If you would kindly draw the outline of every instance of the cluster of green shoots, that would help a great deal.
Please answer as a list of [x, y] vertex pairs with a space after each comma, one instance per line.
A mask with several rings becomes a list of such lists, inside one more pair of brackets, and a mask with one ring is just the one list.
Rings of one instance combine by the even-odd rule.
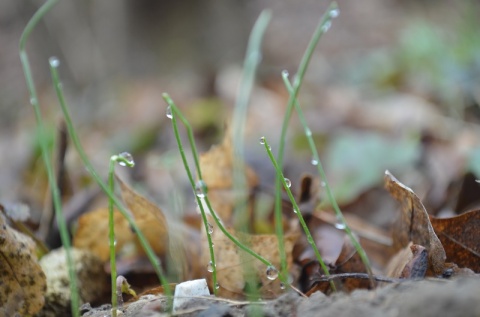
[[[327, 195], [341, 226], [350, 238], [371, 277], [370, 264], [364, 251], [346, 223], [330, 187], [309, 128], [297, 99], [302, 82], [313, 52], [320, 38], [330, 28], [332, 19], [340, 14], [336, 3], [332, 3], [322, 17], [306, 50], [292, 84], [286, 71], [281, 74], [290, 96], [283, 122], [277, 156], [275, 157], [268, 142], [263, 136], [259, 139], [276, 171], [275, 208], [275, 229], [278, 240], [280, 259], [280, 269], [276, 268], [271, 261], [263, 257], [244, 244], [227, 230], [211, 206], [208, 196], [208, 189], [203, 179], [191, 126], [169, 95], [165, 93], [163, 97], [167, 104], [167, 117], [171, 120], [179, 151], [191, 186], [199, 207], [209, 247], [210, 261], [206, 269], [212, 273], [213, 290], [216, 295], [219, 287], [212, 238], [213, 226], [208, 222], [206, 208], [223, 234], [242, 250], [252, 256], [265, 265], [265, 274], [269, 280], [281, 279], [281, 289], [289, 285], [282, 221], [281, 198], [281, 186], [285, 189], [300, 223], [325, 275], [329, 277], [329, 271], [321, 256], [299, 208], [290, 189], [291, 181], [284, 177], [282, 170], [286, 135], [291, 114], [295, 108], [302, 125], [312, 153], [311, 163], [315, 166], [325, 186]], [[57, 58], [53, 57], [49, 60], [52, 79], [60, 106], [66, 123], [69, 135], [76, 150], [87, 170], [109, 198], [109, 234], [112, 287], [112, 314], [116, 316], [117, 298], [117, 280], [115, 256], [114, 206], [128, 222], [135, 232], [151, 263], [167, 296], [172, 295], [160, 262], [143, 234], [139, 229], [131, 215], [114, 193], [114, 168], [116, 163], [125, 166], [134, 167], [133, 157], [126, 152], [111, 157], [107, 185], [100, 177], [87, 156], [76, 133], [62, 90], [58, 70], [60, 63]], [[233, 169], [235, 192], [246, 192], [246, 188], [243, 135], [248, 104], [261, 54], [260, 49], [262, 39], [271, 15], [266, 11], [261, 14], [252, 31], [247, 50], [239, 96], [235, 109], [233, 125], [235, 161]], [[46, 139], [41, 137], [40, 144], [52, 194], [56, 218], [59, 228], [69, 270], [71, 296], [72, 316], [79, 316], [79, 295], [71, 252], [71, 243], [66, 223], [63, 216], [60, 196]], [[32, 106], [35, 112], [39, 132], [42, 136], [45, 130], [34, 83], [25, 46], [28, 36], [44, 15], [59, 0], [49, 0], [36, 12], [25, 28], [20, 41], [20, 54]], [[198, 180], [195, 180], [194, 174], [188, 164], [180, 134], [177, 119], [181, 121], [186, 129], [195, 164]], [[238, 199], [235, 208], [236, 215], [242, 214], [242, 205]], [[335, 286], [331, 281], [331, 285], [334, 290]]]

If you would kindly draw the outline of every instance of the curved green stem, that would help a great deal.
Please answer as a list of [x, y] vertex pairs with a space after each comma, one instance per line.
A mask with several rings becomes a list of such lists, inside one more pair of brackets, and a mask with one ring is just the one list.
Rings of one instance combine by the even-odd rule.
[[[320, 265], [326, 276], [330, 276], [329, 270], [322, 258], [312, 236], [308, 227], [304, 220], [300, 210], [290, 189], [290, 187], [286, 182], [285, 178], [281, 169], [274, 157], [272, 153], [271, 149], [266, 139], [262, 136], [262, 141], [264, 146], [271, 161], [276, 171], [277, 175], [281, 180], [281, 182], [286, 191], [289, 198], [293, 206], [294, 210], [305, 233], [307, 238], [308, 242], [312, 248]], [[334, 282], [330, 280], [330, 284], [333, 290], [337, 290], [336, 289]]]
[[59, 227], [60, 236], [66, 255], [66, 261], [68, 269], [68, 273], [70, 282], [71, 302], [72, 316], [79, 317], [79, 305], [80, 299], [77, 280], [73, 258], [71, 252], [71, 243], [66, 222], [62, 212], [61, 198], [52, 164], [47, 142], [45, 138], [45, 129], [41, 113], [37, 94], [27, 53], [25, 49], [26, 43], [32, 31], [44, 16], [59, 0], [49, 0], [42, 5], [34, 14], [27, 24], [21, 36], [19, 46], [19, 54], [26, 81], [27, 87], [30, 97], [30, 102], [34, 110], [36, 121], [40, 136], [39, 140], [43, 159], [47, 173], [48, 181], [50, 186], [55, 213], [57, 223]]
[[[294, 100], [295, 108], [306, 135], [313, 158], [317, 164], [316, 165], [317, 170], [325, 186], [327, 196], [335, 212], [338, 221], [340, 221], [343, 226], [345, 231], [359, 255], [371, 279], [372, 287], [375, 285], [374, 282], [370, 263], [365, 251], [353, 234], [344, 217], [337, 203], [327, 179], [326, 174], [321, 163], [315, 143], [302, 110], [297, 99]], [[284, 72], [282, 75], [283, 80], [288, 92], [293, 95], [293, 88], [288, 78], [288, 74]]]
[[[110, 259], [111, 276], [112, 304], [112, 316], [115, 317], [117, 316], [117, 291], [116, 293], [117, 285], [116, 256], [115, 248], [116, 244], [114, 226], [114, 204], [112, 199], [109, 199], [109, 203], [108, 207], [109, 213], [109, 237]], [[110, 158], [108, 180], [108, 185], [111, 192], [114, 193], [114, 176], [115, 164], [119, 163], [122, 165], [130, 167], [134, 167], [134, 162], [131, 158], [130, 154], [125, 152], [118, 155], [114, 155]], [[127, 158], [125, 154], [130, 155]]]
[[[278, 165], [283, 169], [283, 164], [285, 148], [286, 135], [290, 119], [294, 104], [294, 101], [297, 97], [310, 61], [314, 51], [321, 37], [328, 29], [326, 26], [330, 24], [335, 15], [330, 14], [333, 12], [338, 12], [338, 5], [333, 1], [321, 18], [319, 23], [313, 34], [311, 39], [299, 65], [293, 86], [293, 91], [290, 95], [287, 106], [282, 125], [277, 158]], [[283, 232], [282, 216], [281, 205], [282, 207], [281, 188], [281, 180], [277, 174], [275, 185], [275, 224], [277, 235]], [[279, 250], [281, 255], [282, 263], [282, 270], [284, 270], [286, 266], [285, 250]]]
[[[196, 193], [196, 187], [193, 175], [189, 167], [186, 157], [182, 141], [181, 140], [176, 119], [177, 115], [179, 117], [186, 127], [188, 132], [188, 135], [193, 152], [196, 153], [195, 143], [193, 141], [193, 133], [189, 123], [178, 110], [173, 101], [167, 94], [163, 94], [163, 97], [170, 107], [172, 124], [173, 125], [174, 133], [178, 147], [190, 184], [197, 200], [197, 203], [199, 207], [207, 238], [209, 249], [210, 258], [212, 265], [212, 288], [215, 295], [218, 293], [217, 286], [217, 271], [212, 239], [210, 232], [209, 224], [207, 218], [203, 205], [200, 198]], [[197, 157], [195, 160], [199, 177], [199, 180], [203, 181]]]
[[51, 64], [51, 68], [52, 76], [60, 106], [62, 110], [70, 137], [86, 169], [104, 192], [113, 202], [135, 232], [138, 238], [140, 243], [153, 267], [164, 289], [164, 294], [171, 297], [172, 293], [161, 267], [160, 259], [156, 256], [153, 250], [144, 235], [139, 228], [133, 218], [120, 201], [103, 181], [91, 163], [83, 148], [73, 125], [63, 94], [57, 69], [58, 63], [56, 66]]
[[[229, 239], [242, 250], [249, 254], [260, 261], [268, 267], [274, 267], [272, 263], [243, 244], [236, 238], [228, 232], [212, 207], [207, 194], [203, 198], [206, 205], [215, 222], [225, 236]], [[189, 137], [190, 144], [192, 148], [195, 164], [197, 168], [200, 181], [203, 181], [199, 163], [198, 155], [193, 138], [192, 130], [190, 125], [173, 101], [168, 94], [164, 93], [163, 97], [172, 111], [172, 123], [177, 115], [187, 129], [189, 136], [192, 135], [192, 138]], [[184, 165], [194, 191], [195, 191], [195, 186], [192, 174], [185, 157], [183, 146], [178, 133], [178, 129], [175, 129], [176, 123], [175, 120], [174, 128], [177, 141]], [[202, 215], [205, 213], [201, 199], [197, 195], [197, 202], [200, 208]], [[284, 284], [289, 284], [285, 275], [280, 274], [279, 277]], [[206, 222], [206, 216], [203, 221]], [[206, 230], [208, 229], [206, 225]]]

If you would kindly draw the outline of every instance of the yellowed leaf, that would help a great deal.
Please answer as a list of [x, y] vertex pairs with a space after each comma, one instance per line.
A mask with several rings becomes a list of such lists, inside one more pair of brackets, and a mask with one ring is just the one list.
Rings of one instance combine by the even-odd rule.
[[23, 315], [32, 315], [38, 312], [44, 306], [44, 295], [46, 291], [46, 277], [36, 258], [35, 248], [35, 244], [31, 238], [9, 227], [6, 223], [4, 217], [0, 215], [0, 316], [12, 316], [16, 313]]

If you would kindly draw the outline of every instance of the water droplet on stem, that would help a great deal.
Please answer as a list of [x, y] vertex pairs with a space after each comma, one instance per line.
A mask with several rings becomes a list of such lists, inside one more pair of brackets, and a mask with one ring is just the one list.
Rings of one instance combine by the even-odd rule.
[[261, 138], [260, 136], [259, 143], [262, 145], [266, 144], [265, 143], [265, 138], [263, 135]]
[[129, 152], [123, 152], [118, 155], [119, 157], [120, 158], [124, 160], [118, 160], [118, 164], [122, 166], [127, 166], [132, 167], [135, 165], [133, 157]]
[[168, 106], [166, 110], [166, 117], [170, 119], [174, 118], [173, 117], [171, 106]]
[[212, 234], [213, 232], [213, 225], [209, 223], [207, 223], [208, 230], [208, 234]]
[[286, 178], [284, 178], [284, 182], [285, 181], [287, 187], [290, 188], [291, 187], [291, 183], [290, 179]]
[[55, 68], [59, 67], [60, 63], [59, 59], [58, 58], [53, 56], [49, 58], [49, 63], [51, 67]]
[[214, 271], [214, 266], [212, 262], [213, 261], [210, 261], [207, 266], [207, 271], [211, 273], [212, 272]]
[[338, 8], [336, 8], [332, 10], [329, 13], [329, 14], [331, 18], [335, 18], [339, 16], [340, 12]]
[[202, 180], [199, 180], [196, 184], [195, 189], [197, 197], [202, 198], [204, 198], [206, 195], [208, 190], [207, 187], [206, 183]]
[[324, 25], [323, 24], [322, 29], [323, 33], [325, 33], [330, 29], [331, 25], [331, 21], [329, 20], [330, 21], [326, 21]]
[[273, 266], [268, 266], [266, 270], [266, 275], [269, 280], [274, 280], [278, 278], [278, 270]]

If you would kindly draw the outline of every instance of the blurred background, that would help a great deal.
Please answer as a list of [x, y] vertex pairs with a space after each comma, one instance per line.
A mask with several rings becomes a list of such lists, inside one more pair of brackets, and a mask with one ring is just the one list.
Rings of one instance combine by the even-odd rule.
[[[258, 173], [265, 192], [272, 189], [273, 170], [258, 142], [259, 136], [266, 136], [274, 147], [278, 142], [283, 115], [288, 98], [279, 75], [285, 69], [294, 74], [311, 36], [329, 2], [304, 0], [298, 1], [247, 0], [207, 1], [104, 0], [100, 1], [60, 1], [32, 33], [27, 46], [42, 110], [46, 118], [52, 145], [59, 137], [60, 110], [52, 87], [47, 58], [57, 56], [61, 61], [60, 73], [66, 97], [82, 142], [94, 163], [105, 175], [111, 154], [129, 150], [134, 156], [138, 165], [129, 176], [152, 198], [168, 208], [173, 188], [188, 190], [161, 93], [168, 92], [185, 113], [195, 129], [199, 150], [205, 151], [222, 139], [225, 125], [231, 116], [249, 34], [262, 9], [271, 9], [272, 19], [264, 38], [263, 55], [249, 109], [246, 142], [247, 160]], [[476, 177], [480, 177], [480, 83], [480, 4], [476, 1], [415, 1], [379, 0], [339, 1], [340, 15], [322, 39], [312, 59], [300, 97], [329, 178], [340, 203], [345, 210], [368, 216], [381, 227], [390, 222], [393, 202], [382, 188], [383, 172], [388, 168], [404, 183], [413, 187], [433, 214], [459, 212], [478, 205]], [[33, 210], [41, 210], [45, 204], [47, 186], [39, 153], [35, 123], [18, 55], [18, 44], [23, 28], [43, 1], [2, 0], [0, 7], [0, 200], [28, 203]], [[303, 172], [314, 173], [308, 146], [297, 118], [293, 116], [290, 127], [285, 171], [296, 187]], [[67, 151], [65, 162], [68, 172], [71, 198], [92, 183], [72, 147]]]

